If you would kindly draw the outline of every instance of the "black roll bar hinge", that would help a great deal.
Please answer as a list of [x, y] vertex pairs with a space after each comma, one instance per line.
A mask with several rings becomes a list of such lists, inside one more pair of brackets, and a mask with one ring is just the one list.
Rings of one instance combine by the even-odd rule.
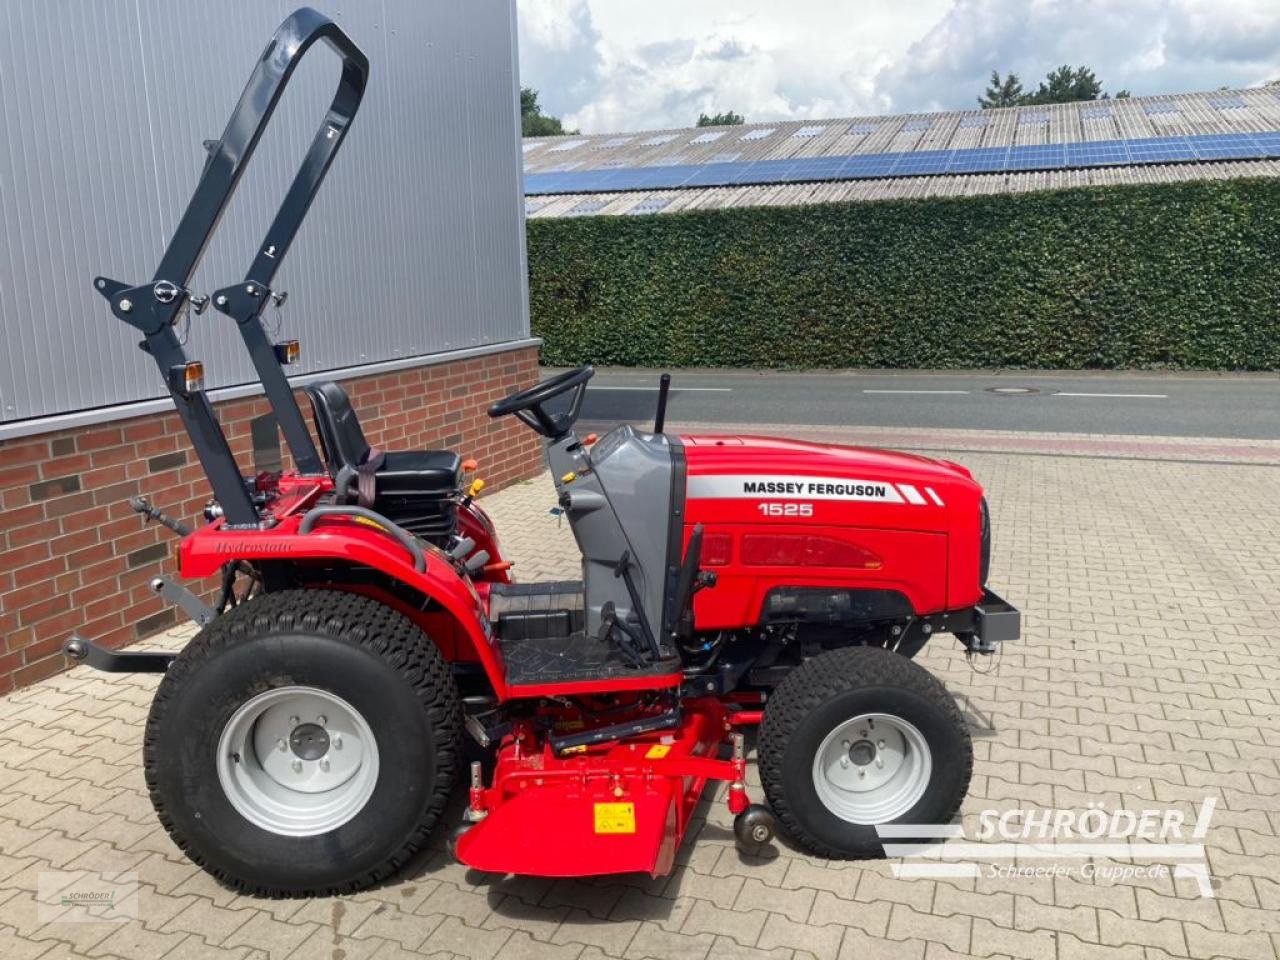
[[139, 330], [146, 336], [151, 336], [180, 321], [187, 306], [191, 307], [197, 315], [203, 313], [209, 301], [208, 297], [194, 294], [182, 286], [166, 280], [133, 286], [105, 277], [96, 277], [93, 286], [109, 303], [114, 314], [120, 319]]
[[264, 284], [251, 281], [244, 281], [218, 289], [213, 295], [213, 303], [217, 310], [231, 317], [242, 324], [261, 314], [268, 302], [272, 303], [277, 307], [283, 306], [288, 297], [287, 292], [275, 292]]

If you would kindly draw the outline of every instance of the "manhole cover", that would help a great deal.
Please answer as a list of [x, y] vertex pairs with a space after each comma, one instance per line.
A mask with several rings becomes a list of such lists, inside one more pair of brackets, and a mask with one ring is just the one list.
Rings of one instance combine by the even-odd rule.
[[986, 388], [986, 392], [1004, 396], [1026, 396], [1040, 394], [1039, 390], [1035, 388], [1015, 386], [1002, 386]]

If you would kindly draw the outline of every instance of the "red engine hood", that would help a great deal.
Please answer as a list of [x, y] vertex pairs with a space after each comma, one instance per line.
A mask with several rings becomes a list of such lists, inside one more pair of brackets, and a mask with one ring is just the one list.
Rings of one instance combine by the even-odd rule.
[[926, 484], [937, 483], [973, 482], [970, 471], [961, 465], [946, 460], [875, 448], [845, 446], [761, 436], [721, 435], [682, 435], [690, 475], [766, 473], [789, 474], [819, 474], [836, 477], [896, 480]]

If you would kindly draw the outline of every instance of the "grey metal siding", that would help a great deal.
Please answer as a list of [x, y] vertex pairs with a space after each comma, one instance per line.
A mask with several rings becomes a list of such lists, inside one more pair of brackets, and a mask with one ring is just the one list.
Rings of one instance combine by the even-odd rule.
[[[201, 141], [217, 137], [271, 31], [299, 2], [252, 0], [7, 0], [0, 11], [0, 236], [0, 422], [150, 399], [164, 392], [153, 365], [136, 349], [136, 337], [113, 317], [89, 284], [96, 273], [135, 283], [149, 279], [205, 160]], [[281, 336], [303, 340], [300, 374], [524, 339], [528, 330], [513, 0], [386, 0], [341, 4], [313, 0], [363, 47], [372, 61], [369, 88], [351, 134], [278, 276], [277, 287], [291, 294], [279, 318]], [[192, 284], [202, 294], [242, 277], [333, 93], [339, 61], [323, 48], [303, 61]], [[252, 381], [250, 365], [226, 317], [211, 310], [191, 321], [189, 353], [204, 361], [211, 387]]]

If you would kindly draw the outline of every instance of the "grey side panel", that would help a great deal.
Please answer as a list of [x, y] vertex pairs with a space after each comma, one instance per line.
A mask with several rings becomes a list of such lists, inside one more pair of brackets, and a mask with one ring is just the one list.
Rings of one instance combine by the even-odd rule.
[[[632, 604], [624, 581], [613, 572], [624, 551], [631, 553], [631, 573], [642, 597], [645, 615], [656, 638], [662, 632], [671, 496], [672, 451], [666, 436], [637, 433], [629, 424], [616, 428], [596, 443], [589, 453], [567, 449], [577, 441], [569, 438], [548, 447], [548, 458], [558, 489], [568, 496], [567, 515], [583, 557], [587, 631], [593, 634], [599, 629], [603, 604], [612, 600], [620, 618], [631, 610]], [[561, 478], [571, 470], [580, 475], [571, 484], [564, 484]]]
[[[0, 6], [0, 112], [6, 135], [0, 142], [0, 392], [0, 421], [9, 422], [166, 396], [154, 366], [90, 286], [97, 273], [137, 283], [149, 278], [205, 164], [202, 140], [219, 136], [250, 71], [275, 28], [302, 0], [96, 0], [5, 0]], [[357, 3], [315, 2], [365, 50], [371, 61], [370, 86], [350, 134], [276, 282], [291, 295], [282, 313], [280, 337], [302, 339], [302, 360], [290, 373], [304, 374], [518, 340], [528, 336], [513, 0], [371, 0]], [[201, 294], [241, 278], [327, 106], [338, 77], [338, 58], [320, 50], [303, 61], [192, 284]], [[211, 311], [191, 321], [189, 353], [204, 362], [211, 388], [257, 381], [229, 319]], [[277, 317], [271, 310], [264, 320], [273, 333]]]

